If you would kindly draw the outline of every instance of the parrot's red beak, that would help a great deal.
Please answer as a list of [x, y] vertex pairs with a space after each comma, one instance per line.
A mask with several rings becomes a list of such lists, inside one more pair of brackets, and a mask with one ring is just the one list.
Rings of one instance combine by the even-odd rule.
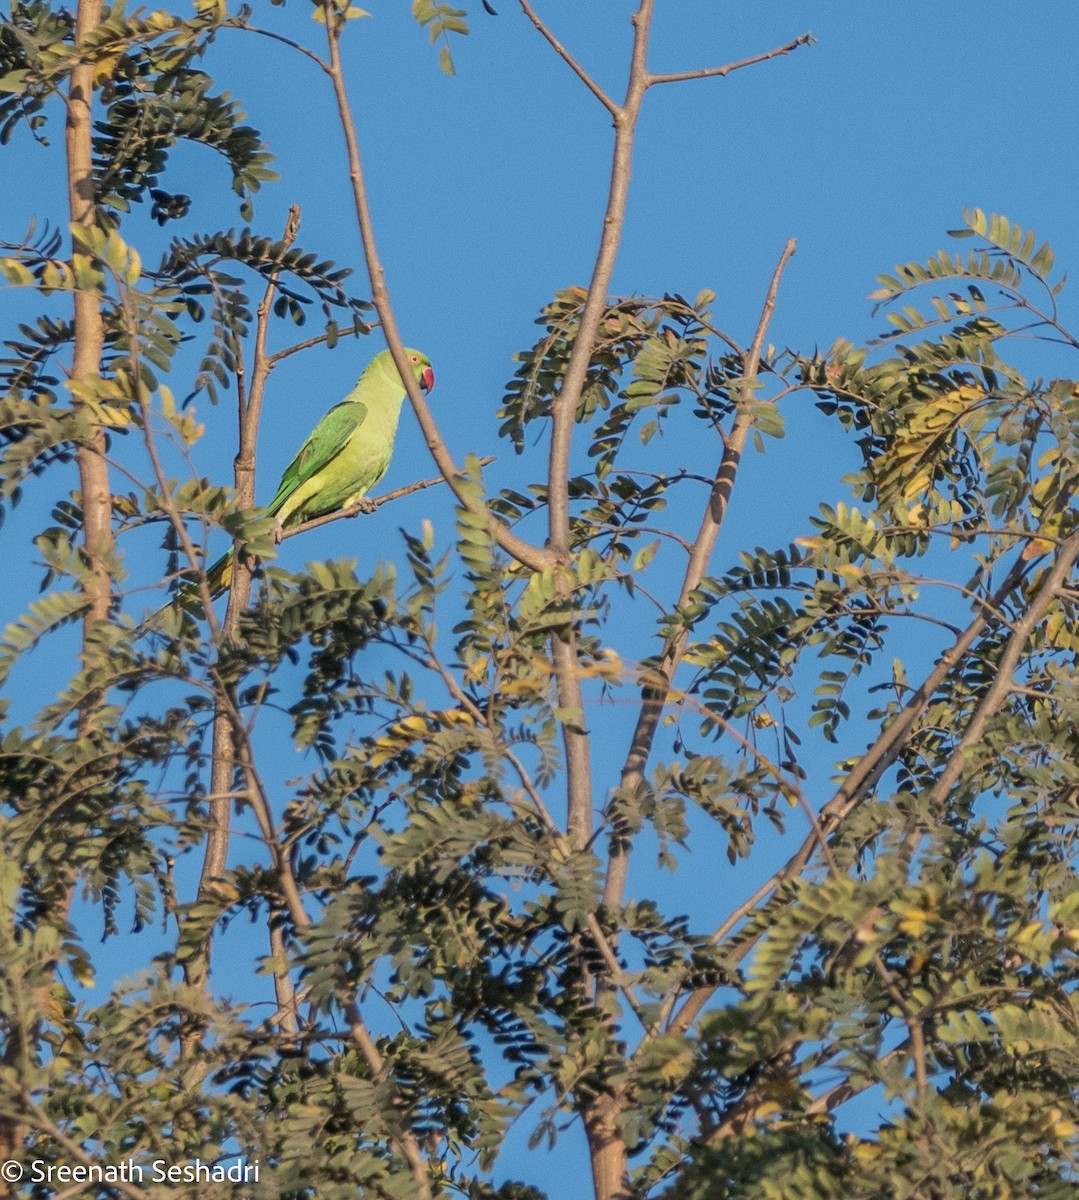
[[432, 368], [429, 366], [423, 370], [420, 382], [420, 386], [425, 393], [430, 393], [434, 386], [434, 373]]

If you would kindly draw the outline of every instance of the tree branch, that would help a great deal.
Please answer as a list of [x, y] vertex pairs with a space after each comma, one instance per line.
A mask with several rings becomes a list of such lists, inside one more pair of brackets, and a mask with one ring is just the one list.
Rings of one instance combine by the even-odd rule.
[[615, 138], [607, 199], [599, 245], [576, 336], [560, 390], [552, 404], [552, 431], [548, 471], [549, 545], [562, 560], [568, 555], [569, 535], [568, 486], [570, 453], [576, 412], [586, 380], [624, 228], [637, 121], [647, 86], [647, 50], [654, 0], [642, 0], [634, 19], [634, 44], [625, 100], [614, 116]]
[[[331, 68], [325, 61], [307, 47], [296, 41], [279, 33], [249, 24], [245, 22], [233, 27], [252, 34], [278, 42], [297, 52], [311, 61], [322, 71], [328, 75], [331, 75]], [[231, 27], [226, 25], [222, 28]]]
[[[86, 603], [82, 621], [82, 647], [84, 666], [88, 667], [94, 626], [109, 619], [112, 596], [111, 562], [114, 552], [111, 485], [106, 457], [107, 439], [104, 428], [75, 396], [74, 407], [86, 422], [87, 433], [75, 445], [82, 514], [82, 532], [88, 569], [78, 581]], [[73, 59], [66, 98], [56, 87], [65, 104], [66, 191], [71, 225], [89, 229], [97, 225], [96, 190], [93, 166], [93, 136], [94, 60], [87, 56]], [[92, 380], [101, 373], [104, 333], [100, 294], [77, 287], [73, 293], [74, 345], [70, 377], [73, 383]], [[0, 1052], [0, 1070], [9, 1071], [19, 1064], [37, 1039], [37, 1013], [49, 1006], [50, 986], [44, 982], [33, 989], [34, 1015], [25, 1021], [13, 1019]], [[89, 38], [101, 24], [103, 0], [78, 0], [75, 16], [74, 39], [76, 46]], [[0, 1160], [9, 1160], [19, 1153], [24, 1131], [21, 1120], [0, 1114]], [[55, 881], [63, 917], [69, 914], [75, 874], [68, 862], [56, 864]], [[80, 708], [77, 724], [80, 739], [95, 731], [101, 698], [91, 693]], [[85, 251], [73, 236], [71, 244], [72, 269], [75, 273]], [[7, 1180], [0, 1178], [0, 1197], [12, 1194]]]
[[[272, 370], [278, 363], [295, 354], [325, 343], [329, 342], [329, 334], [322, 333], [285, 347], [267, 356], [267, 362]], [[338, 338], [354, 334], [358, 335], [360, 331], [355, 322], [352, 328], [338, 331]], [[364, 333], [368, 327], [364, 326]]]
[[616, 103], [607, 95], [554, 35], [537, 14], [528, 0], [519, 0], [522, 10], [541, 34], [556, 52], [607, 110], [614, 116], [618, 117], [619, 109]]
[[999, 710], [1013, 689], [1015, 669], [1032, 633], [1045, 617], [1050, 606], [1058, 596], [1079, 554], [1079, 533], [1073, 533], [1060, 547], [1054, 563], [1038, 587], [1037, 593], [1019, 621], [1015, 622], [995, 670], [992, 682], [980, 701], [961, 738], [949, 757], [929, 796], [930, 805], [940, 805], [962, 773], [967, 752], [982, 739], [988, 719]]
[[124, 308], [129, 344], [129, 361], [131, 365], [132, 385], [141, 415], [144, 444], [158, 491], [156, 502], [164, 511], [168, 524], [175, 534], [194, 575], [194, 580], [206, 614], [212, 637], [216, 640], [219, 635], [219, 624], [212, 606], [212, 598], [202, 565], [202, 558], [194, 543], [172, 494], [170, 484], [161, 461], [152, 429], [152, 416], [149, 397], [145, 393], [141, 380], [138, 362], [137, 335], [129, 304], [124, 300]]
[[[580, 321], [560, 391], [553, 399], [547, 486], [549, 530], [548, 544], [560, 562], [569, 556], [569, 467], [576, 411], [584, 388], [624, 228], [636, 127], [647, 84], [647, 50], [654, 0], [643, 0], [634, 16], [634, 42], [625, 102], [615, 113], [615, 138], [607, 202], [597, 255]], [[567, 784], [567, 827], [578, 845], [588, 844], [593, 828], [593, 794], [589, 734], [576, 720], [583, 720], [583, 694], [572, 626], [552, 639], [552, 653], [559, 707], [580, 717], [562, 724]]]
[[781, 46], [754, 56], [718, 67], [671, 73], [649, 74], [649, 86], [707, 78], [724, 77], [741, 69], [790, 54], [801, 46], [813, 44], [815, 39], [809, 31]]
[[[237, 402], [238, 446], [234, 469], [236, 502], [242, 509], [254, 506], [257, 433], [266, 383], [272, 366], [266, 354], [266, 339], [279, 270], [271, 273], [257, 311], [253, 366], [250, 389], [246, 398], [241, 394]], [[198, 893], [222, 876], [226, 867], [231, 820], [232, 775], [237, 756], [232, 719], [220, 709], [235, 710], [235, 701], [222, 684], [214, 724], [210, 791], [219, 797], [211, 803], [210, 824]], [[247, 609], [250, 595], [251, 567], [245, 556], [242, 542], [236, 538], [233, 543], [233, 572], [222, 632], [225, 638], [235, 638], [242, 613]], [[297, 206], [291, 206], [281, 241], [286, 250], [294, 243], [299, 228], [300, 211]]]
[[[274, 826], [271, 806], [264, 782], [255, 767], [249, 732], [230, 696], [227, 710], [222, 716], [229, 721], [238, 749], [237, 760], [245, 775], [247, 799], [251, 804], [265, 844], [270, 853], [274, 870], [288, 914], [296, 928], [309, 929], [313, 922], [305, 907], [288, 852], [279, 840]], [[350, 1037], [375, 1075], [385, 1075], [385, 1060], [370, 1034], [355, 999], [351, 998], [343, 1004], [349, 1024]], [[431, 1194], [425, 1165], [419, 1144], [411, 1130], [402, 1125], [395, 1140], [408, 1164], [419, 1196], [430, 1200]], [[292, 989], [289, 979], [282, 993], [287, 997]]]
[[[30, 1094], [24, 1092], [19, 1099], [25, 1110], [33, 1116], [35, 1126], [68, 1155], [72, 1163], [87, 1167], [95, 1166], [95, 1160], [87, 1154], [80, 1143], [71, 1138], [51, 1119]], [[109, 1187], [132, 1200], [146, 1200], [147, 1192], [142, 1188], [119, 1179], [114, 1182], [110, 1181]], [[86, 1184], [80, 1184], [71, 1194], [86, 1191]]]
[[[560, 852], [567, 857], [580, 852], [561, 832], [523, 763], [508, 745], [504, 743], [494, 723], [467, 694], [449, 670], [441, 663], [432, 644], [428, 640], [426, 665], [437, 673], [453, 699], [479, 723], [485, 726], [498, 743], [501, 754], [512, 767], [531, 803], [533, 811], [554, 840]], [[641, 1024], [646, 1024], [641, 1004], [624, 979], [625, 972], [607, 936], [594, 913], [588, 913], [587, 925], [589, 934], [611, 974], [612, 980]]]
[[[215, 667], [212, 673], [215, 701], [211, 755], [208, 830], [196, 897], [202, 899], [226, 873], [234, 792], [233, 775], [238, 762], [237, 737], [247, 738], [239, 722], [233, 686], [222, 681]], [[234, 464], [236, 502], [242, 508], [251, 508], [254, 504], [256, 439], [265, 387], [271, 367], [266, 354], [266, 338], [279, 270], [273, 271], [257, 311], [253, 368], [250, 390], [245, 394], [242, 356], [238, 347], [237, 396], [238, 449]], [[248, 607], [252, 569], [244, 554], [242, 540], [233, 540], [233, 570], [226, 612], [219, 639], [235, 639], [241, 615]], [[184, 964], [185, 980], [193, 987], [205, 988], [209, 979], [212, 927], [197, 950]], [[299, 208], [290, 207], [282, 240], [287, 249], [294, 242], [299, 226]], [[188, 1057], [196, 1055], [200, 1036], [195, 1030], [182, 1042], [183, 1053]], [[208, 590], [204, 571], [199, 571], [199, 583], [209, 620], [212, 615], [212, 604], [207, 604]]]

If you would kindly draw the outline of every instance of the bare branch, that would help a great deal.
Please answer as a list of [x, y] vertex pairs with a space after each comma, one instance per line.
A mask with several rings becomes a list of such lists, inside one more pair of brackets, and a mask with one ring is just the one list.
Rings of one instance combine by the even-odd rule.
[[[295, 354], [328, 342], [330, 334], [322, 333], [285, 347], [267, 356], [268, 365], [272, 369], [281, 361]], [[358, 332], [354, 326], [352, 329], [338, 331], [338, 338]]]
[[561, 388], [552, 405], [552, 430], [548, 471], [549, 545], [561, 559], [568, 555], [569, 533], [568, 483], [570, 454], [575, 415], [586, 380], [624, 228], [637, 121], [647, 86], [646, 58], [654, 0], [643, 0], [634, 18], [634, 44], [626, 97], [614, 120], [615, 136], [607, 201], [597, 255], [574, 343]]
[[616, 118], [619, 112], [618, 105], [607, 95], [554, 35], [537, 14], [528, 0], [519, 0], [520, 5], [528, 18], [556, 52], [607, 110]]
[[[552, 404], [552, 424], [547, 483], [549, 532], [548, 545], [560, 562], [569, 556], [569, 467], [576, 411], [584, 388], [624, 228], [636, 127], [647, 86], [647, 48], [655, 0], [643, 0], [634, 16], [634, 42], [626, 98], [615, 117], [615, 137], [607, 203], [597, 255], [580, 321], [561, 387]], [[562, 728], [566, 762], [568, 830], [581, 846], [591, 838], [593, 819], [593, 795], [589, 735], [576, 721], [564, 721]], [[551, 642], [559, 706], [568, 712], [583, 714], [583, 696], [573, 629], [568, 628]]]
[[780, 281], [790, 260], [796, 252], [797, 246], [796, 238], [788, 238], [773, 273], [759, 320], [748, 354], [744, 359], [747, 377], [755, 378], [758, 371], [763, 347], [775, 308]]
[[327, 63], [307, 47], [287, 36], [246, 23], [235, 26], [225, 25], [221, 28], [237, 28], [243, 31], [278, 42], [297, 52], [311, 61], [322, 71], [328, 75], [331, 74], [331, 68]]
[[[88, 432], [76, 448], [83, 518], [83, 535], [91, 574], [83, 585], [88, 604], [84, 617], [84, 640], [95, 624], [108, 619], [111, 601], [111, 579], [108, 563], [113, 551], [111, 488], [106, 460], [107, 438], [99, 422], [90, 419]], [[96, 191], [92, 151], [92, 113], [95, 63], [92, 57], [78, 58], [71, 70], [65, 129], [68, 201], [72, 226], [92, 228], [97, 222]], [[76, 288], [73, 293], [74, 319], [74, 350], [70, 377], [74, 384], [100, 373], [105, 334], [100, 296], [94, 289]], [[75, 44], [83, 43], [97, 29], [102, 17], [102, 0], [79, 0], [76, 17]], [[77, 241], [72, 241], [73, 262], [87, 254]]]
[[812, 44], [815, 40], [809, 31], [784, 45], [751, 57], [721, 66], [681, 72], [649, 74], [649, 86], [715, 77], [724, 77], [741, 69], [790, 54], [799, 47]]

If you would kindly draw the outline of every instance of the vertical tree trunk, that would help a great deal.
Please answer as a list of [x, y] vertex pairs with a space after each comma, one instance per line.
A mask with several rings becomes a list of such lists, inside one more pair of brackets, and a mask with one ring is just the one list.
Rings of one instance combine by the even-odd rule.
[[[108, 618], [111, 588], [108, 562], [113, 546], [110, 485], [105, 455], [106, 445], [104, 430], [95, 426], [77, 450], [84, 526], [84, 542], [91, 572], [84, 585], [89, 606], [84, 617], [84, 630], [87, 635], [95, 623]], [[97, 218], [92, 160], [92, 112], [94, 63], [80, 62], [72, 69], [65, 135], [70, 216], [73, 223], [91, 227]], [[79, 290], [74, 293], [74, 322], [75, 336], [72, 376], [74, 382], [100, 373], [104, 333], [100, 297], [96, 292]], [[81, 44], [101, 21], [102, 0], [79, 0], [75, 32], [76, 42]], [[81, 257], [77, 245], [73, 250], [73, 258]]]
[[629, 1197], [627, 1155], [624, 1141], [616, 1119], [620, 1104], [614, 1097], [605, 1095], [596, 1098], [585, 1111], [584, 1122], [590, 1154], [595, 1200], [625, 1200]]
[[[108, 618], [111, 592], [109, 564], [113, 543], [111, 520], [111, 499], [104, 430], [94, 427], [76, 451], [80, 483], [84, 541], [89, 567], [83, 586], [88, 605], [84, 617], [83, 651], [93, 625]], [[92, 162], [92, 111], [94, 64], [88, 61], [76, 63], [70, 78], [65, 137], [69, 207], [71, 221], [90, 227], [96, 220], [95, 190]], [[74, 292], [74, 348], [71, 377], [75, 381], [99, 374], [104, 336], [100, 297], [93, 291]], [[35, 1028], [13, 1019], [2, 1061], [5, 1066], [15, 1065], [24, 1055], [34, 1054]], [[18, 1157], [26, 1129], [17, 1118], [0, 1116], [0, 1161]], [[74, 38], [80, 44], [101, 20], [102, 0], [79, 0]], [[85, 730], [93, 718], [93, 708], [80, 712], [80, 728]], [[0, 1178], [0, 1198], [15, 1195], [10, 1184]], [[44, 993], [30, 1011], [41, 1011], [47, 998]], [[78, 257], [81, 251], [73, 246], [73, 257]]]

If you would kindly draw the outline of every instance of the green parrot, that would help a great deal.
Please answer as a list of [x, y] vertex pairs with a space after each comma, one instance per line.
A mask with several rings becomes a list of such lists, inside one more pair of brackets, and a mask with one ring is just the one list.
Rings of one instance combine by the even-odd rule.
[[[391, 459], [405, 387], [388, 351], [382, 351], [371, 360], [351, 392], [324, 415], [284, 472], [267, 512], [276, 517], [282, 530], [314, 518], [339, 511], [359, 501], [383, 477]], [[216, 597], [231, 587], [233, 556], [232, 549], [211, 566], [206, 577], [212, 597]], [[434, 385], [434, 373], [428, 357], [415, 349], [404, 350], [420, 388], [429, 393]], [[182, 604], [195, 598], [198, 589], [190, 582], [181, 587], [178, 597]]]

